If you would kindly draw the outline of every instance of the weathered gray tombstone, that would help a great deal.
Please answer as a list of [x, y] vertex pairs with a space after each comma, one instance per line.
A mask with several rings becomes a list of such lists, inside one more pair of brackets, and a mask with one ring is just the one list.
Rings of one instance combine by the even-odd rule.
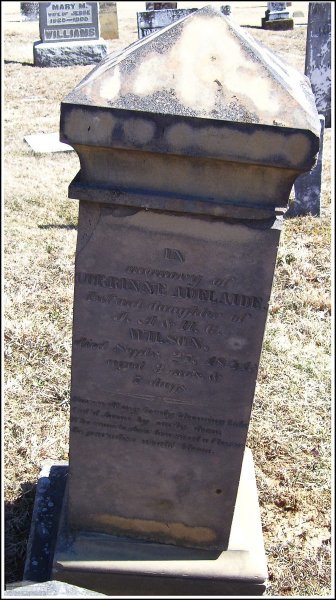
[[41, 2], [39, 10], [40, 41], [34, 43], [33, 51], [34, 57], [34, 65], [41, 67], [53, 67], [90, 64], [99, 62], [107, 55], [107, 47], [105, 42], [100, 36], [98, 2], [77, 2], [71, 3], [49, 2]]
[[70, 430], [70, 459], [68, 483], [54, 559], [52, 578], [107, 594], [262, 595], [267, 572], [251, 451], [245, 448], [283, 215], [295, 177], [310, 169], [318, 152], [319, 122], [308, 80], [263, 47], [234, 22], [208, 6], [106, 59], [63, 100], [61, 108], [61, 141], [73, 146], [80, 159], [81, 169], [69, 188], [69, 197], [80, 200], [75, 276]]
[[146, 11], [156, 10], [169, 9], [176, 9], [177, 7], [177, 2], [146, 2]]
[[141, 12], [137, 12], [137, 16], [138, 38], [140, 39], [160, 30], [161, 29], [191, 14], [197, 10], [197, 8], [192, 8], [188, 9], [164, 9]]
[[315, 98], [315, 101], [318, 112], [324, 115], [326, 128], [331, 128], [331, 2], [309, 2], [306, 48], [305, 75], [309, 78]]
[[292, 18], [290, 18], [289, 12], [287, 9], [288, 2], [267, 2], [267, 8], [264, 19], [262, 17], [262, 26], [264, 29], [277, 30], [284, 30], [293, 29], [294, 25], [294, 22]]
[[290, 206], [285, 217], [304, 216], [308, 215], [315, 216], [320, 216], [321, 210], [321, 187], [322, 177], [323, 155], [323, 144], [325, 123], [325, 119], [323, 115], [319, 115], [321, 127], [319, 152], [316, 164], [311, 171], [300, 176], [296, 180], [294, 184], [294, 190], [295, 200]]
[[20, 6], [21, 20], [24, 21], [38, 21], [39, 19], [39, 2], [20, 2]]

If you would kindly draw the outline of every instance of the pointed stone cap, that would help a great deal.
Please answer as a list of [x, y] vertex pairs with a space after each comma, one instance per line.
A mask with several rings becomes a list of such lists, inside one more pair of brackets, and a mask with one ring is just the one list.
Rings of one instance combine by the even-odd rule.
[[131, 45], [124, 50], [108, 57], [86, 77], [64, 101], [97, 106], [219, 120], [310, 130], [319, 136], [319, 126], [310, 86], [306, 78], [252, 38], [245, 30], [213, 7], [208, 6]]
[[[274, 167], [293, 170], [291, 186], [296, 176], [313, 167], [318, 149], [320, 125], [309, 80], [258, 43], [244, 30], [213, 7], [207, 6], [110, 56], [91, 72], [63, 101], [61, 112], [61, 141], [74, 146], [79, 154], [79, 146], [96, 146], [211, 159]], [[279, 202], [283, 205], [289, 199], [280, 197]]]

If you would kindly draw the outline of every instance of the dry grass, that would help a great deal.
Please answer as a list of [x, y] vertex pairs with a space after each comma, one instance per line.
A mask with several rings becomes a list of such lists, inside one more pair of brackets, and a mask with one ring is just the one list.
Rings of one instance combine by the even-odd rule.
[[[5, 319], [5, 430], [6, 582], [21, 580], [36, 481], [43, 459], [67, 459], [73, 277], [77, 216], [77, 202], [67, 200], [67, 186], [78, 170], [79, 162], [75, 154], [34, 155], [22, 139], [26, 134], [58, 131], [60, 100], [91, 70], [91, 66], [53, 69], [32, 68], [32, 42], [38, 38], [38, 25], [34, 23], [5, 22], [4, 53], [5, 65], [4, 158], [5, 190], [4, 231]], [[295, 218], [286, 222], [279, 253], [248, 442], [254, 455], [269, 573], [268, 596], [327, 596], [331, 590], [330, 540], [331, 536], [331, 506], [330, 327], [330, 218], [331, 196], [331, 131], [326, 129], [325, 139], [321, 218]], [[304, 63], [306, 27], [300, 27], [291, 32], [269, 32], [253, 28], [249, 32], [302, 71]], [[125, 46], [136, 38], [135, 21], [125, 16], [119, 23], [120, 39], [110, 42], [110, 49]]]

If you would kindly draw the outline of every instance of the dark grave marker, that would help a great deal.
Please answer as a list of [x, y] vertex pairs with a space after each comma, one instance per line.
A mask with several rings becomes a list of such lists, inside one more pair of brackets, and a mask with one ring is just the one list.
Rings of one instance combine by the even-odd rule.
[[137, 13], [137, 17], [138, 35], [139, 39], [143, 38], [191, 14], [197, 10], [197, 8], [189, 8], [187, 9], [164, 9], [141, 12]]
[[[230, 594], [263, 594], [267, 573], [251, 452], [245, 449], [284, 210], [295, 178], [312, 168], [319, 145], [319, 121], [308, 80], [254, 40], [244, 30], [220, 12], [208, 6], [109, 57], [67, 95], [61, 106], [61, 141], [72, 146], [79, 155], [81, 168], [68, 190], [70, 197], [80, 200], [75, 276], [71, 397], [69, 474], [52, 571], [53, 578], [105, 593]], [[244, 68], [244, 79], [236, 76]]]
[[331, 128], [331, 2], [309, 2], [306, 50], [305, 75], [309, 78], [314, 93], [316, 106], [319, 113], [323, 114], [325, 118], [325, 128]]

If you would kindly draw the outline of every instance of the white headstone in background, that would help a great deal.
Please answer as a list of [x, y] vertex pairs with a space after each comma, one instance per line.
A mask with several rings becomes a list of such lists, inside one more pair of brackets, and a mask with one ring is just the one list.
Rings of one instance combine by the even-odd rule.
[[285, 2], [268, 2], [267, 5], [268, 10], [270, 11], [268, 16], [268, 20], [287, 19], [289, 18], [289, 12], [287, 9], [287, 3]]
[[331, 2], [310, 2], [309, 5], [306, 47], [306, 51], [305, 74], [310, 80], [318, 112], [325, 116], [325, 128], [331, 128]]

